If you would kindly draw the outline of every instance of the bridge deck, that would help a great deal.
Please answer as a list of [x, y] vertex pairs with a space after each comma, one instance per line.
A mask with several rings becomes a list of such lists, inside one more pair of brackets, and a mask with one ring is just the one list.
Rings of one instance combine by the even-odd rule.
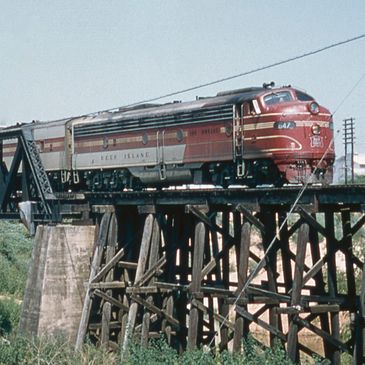
[[[160, 206], [183, 205], [198, 205], [221, 206], [242, 204], [246, 204], [252, 207], [267, 206], [281, 206], [286, 209], [293, 204], [301, 191], [303, 187], [299, 186], [290, 186], [281, 188], [266, 187], [253, 189], [239, 188], [240, 187], [225, 189], [214, 188], [208, 189], [178, 189], [136, 191], [126, 191], [118, 193], [100, 192], [93, 192], [73, 195], [75, 199], [82, 198], [94, 205], [106, 205], [110, 204], [123, 206], [128, 205], [151, 205]], [[312, 206], [314, 210], [320, 211], [327, 208], [336, 209], [337, 206], [340, 209], [345, 206], [360, 211], [365, 208], [365, 185], [335, 185], [326, 187], [318, 186], [311, 186], [307, 187], [298, 202], [299, 205], [303, 205]], [[59, 194], [60, 199], [67, 197]]]

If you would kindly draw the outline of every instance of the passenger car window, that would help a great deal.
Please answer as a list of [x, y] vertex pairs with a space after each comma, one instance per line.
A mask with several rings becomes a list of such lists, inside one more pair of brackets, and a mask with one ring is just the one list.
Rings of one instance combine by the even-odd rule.
[[289, 92], [283, 91], [281, 92], [277, 92], [269, 94], [264, 97], [264, 101], [266, 105], [272, 105], [284, 102], [288, 102], [293, 100], [291, 95]]
[[296, 90], [296, 94], [299, 101], [310, 101], [314, 100], [314, 98], [307, 94], [303, 92], [297, 91]]

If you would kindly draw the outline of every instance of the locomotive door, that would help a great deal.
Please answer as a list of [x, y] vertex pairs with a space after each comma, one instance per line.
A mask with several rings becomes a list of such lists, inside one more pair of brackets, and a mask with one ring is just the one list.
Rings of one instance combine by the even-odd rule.
[[245, 103], [240, 105], [235, 105], [233, 110], [234, 114], [233, 127], [233, 145], [234, 149], [233, 154], [233, 158], [236, 164], [237, 170], [237, 176], [241, 178], [244, 174], [244, 163], [243, 159], [244, 151], [244, 107]]
[[165, 136], [165, 130], [161, 130], [163, 131], [157, 131], [156, 134], [156, 160], [159, 172], [159, 174], [160, 180], [165, 180], [166, 178], [166, 168], [164, 152]]
[[74, 163], [75, 165], [73, 150], [74, 146], [73, 127], [73, 121], [68, 120], [65, 124], [64, 151], [63, 167], [61, 171], [61, 183], [65, 183], [69, 181], [71, 177], [71, 170], [75, 168]]

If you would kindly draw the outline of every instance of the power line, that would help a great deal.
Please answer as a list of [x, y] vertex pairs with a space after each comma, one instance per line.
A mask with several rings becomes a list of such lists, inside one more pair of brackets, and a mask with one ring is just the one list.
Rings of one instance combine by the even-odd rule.
[[364, 78], [365, 77], [365, 73], [362, 74], [362, 75], [350, 90], [345, 96], [339, 104], [335, 110], [332, 115], [334, 115], [344, 103], [357, 87], [361, 82]]
[[[310, 56], [323, 52], [336, 47], [356, 41], [365, 38], [365, 34], [361, 34], [352, 38], [334, 43], [324, 47], [314, 50], [305, 53], [297, 56], [292, 57], [264, 66], [260, 67], [247, 71], [234, 75], [212, 81], [194, 86], [188, 88], [165, 94], [123, 106], [123, 108], [132, 107], [137, 105], [151, 102], [159, 100], [164, 98], [173, 96], [202, 88], [231, 80], [237, 78], [255, 73], [301, 59]], [[108, 112], [120, 109], [121, 107], [112, 108], [93, 113], [88, 114], [88, 115], [97, 113]]]

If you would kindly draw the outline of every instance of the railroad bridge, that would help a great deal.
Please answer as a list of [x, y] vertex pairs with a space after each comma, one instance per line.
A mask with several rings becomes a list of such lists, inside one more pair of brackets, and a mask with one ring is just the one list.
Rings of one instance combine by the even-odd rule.
[[[181, 351], [203, 345], [239, 351], [245, 338], [250, 335], [259, 346], [270, 346], [277, 340], [286, 347], [289, 357], [297, 362], [301, 353], [311, 356], [315, 353], [339, 365], [341, 351], [350, 353], [357, 364], [364, 362], [365, 272], [364, 267], [363, 228], [365, 221], [365, 186], [322, 186], [247, 189], [240, 187], [225, 189], [179, 189], [89, 193], [56, 193], [52, 191], [31, 140], [20, 129], [18, 134], [6, 137], [18, 138], [20, 142], [10, 170], [0, 170], [0, 219], [22, 218], [31, 230], [37, 225], [36, 243], [24, 301], [21, 326], [26, 332], [37, 321], [32, 333], [41, 334], [39, 323], [45, 317], [44, 300], [46, 287], [57, 277], [58, 282], [68, 280], [58, 271], [53, 273], [49, 258], [54, 245], [56, 258], [61, 257], [58, 243], [68, 238], [67, 252], [72, 253], [75, 236], [51, 235], [63, 222], [71, 227], [95, 227], [95, 239], [90, 247], [90, 255], [80, 254], [79, 246], [68, 262], [57, 263], [63, 268], [77, 266], [76, 260], [82, 257], [87, 268], [87, 279], [77, 289], [80, 312], [75, 316], [68, 313], [69, 307], [57, 315], [76, 323], [75, 344], [79, 348], [87, 335], [95, 343], [117, 349], [126, 348], [133, 337], [145, 345], [150, 338], [163, 336], [171, 346]], [[14, 179], [18, 178], [21, 163], [22, 192], [12, 190]], [[57, 299], [54, 287], [46, 302], [49, 309]], [[53, 317], [48, 323], [51, 330], [57, 331]], [[307, 342], [308, 333], [314, 340]]]

